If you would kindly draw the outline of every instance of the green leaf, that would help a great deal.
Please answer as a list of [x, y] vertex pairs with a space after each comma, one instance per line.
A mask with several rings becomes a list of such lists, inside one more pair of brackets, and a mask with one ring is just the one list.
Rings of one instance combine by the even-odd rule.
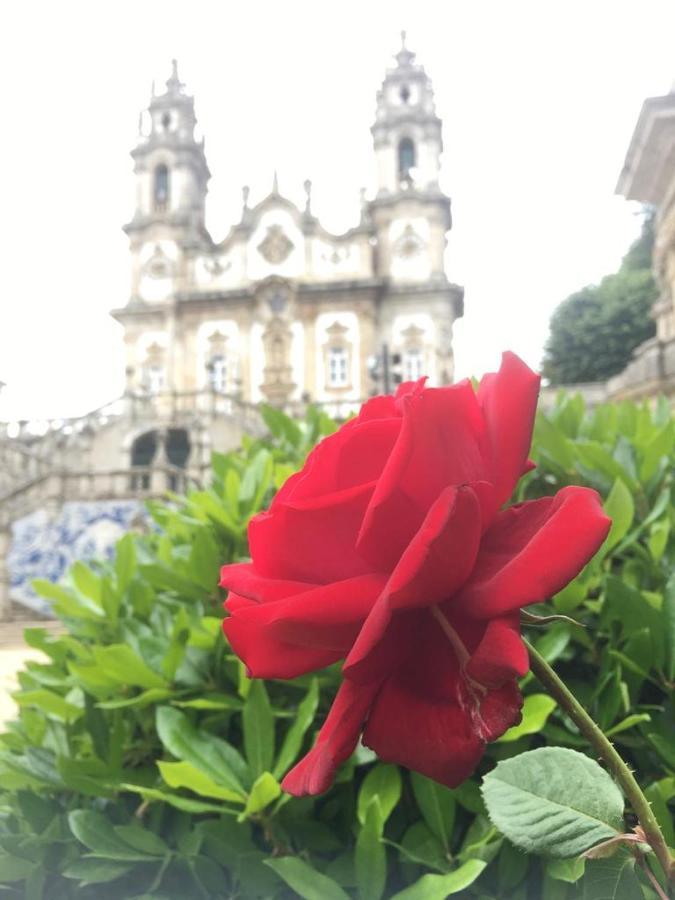
[[162, 856], [170, 852], [168, 845], [157, 834], [144, 828], [136, 822], [125, 825], [120, 825], [114, 826], [114, 830], [121, 839], [134, 849], [153, 855]]
[[219, 569], [222, 562], [221, 553], [210, 531], [206, 528], [200, 528], [193, 538], [189, 561], [189, 572], [194, 581], [202, 587], [207, 594], [212, 594], [216, 592]]
[[127, 533], [116, 543], [115, 562], [115, 571], [118, 591], [123, 594], [129, 585], [135, 573], [137, 567], [135, 543], [135, 539], [133, 533]]
[[201, 770], [186, 761], [176, 762], [158, 761], [157, 765], [166, 784], [174, 788], [186, 788], [202, 796], [214, 798], [237, 803], [245, 803], [245, 794], [222, 787], [210, 778]]
[[333, 880], [317, 871], [297, 857], [288, 856], [280, 858], [265, 860], [265, 864], [274, 870], [283, 881], [304, 900], [349, 900], [347, 893]]
[[382, 817], [383, 826], [400, 799], [402, 786], [400, 773], [398, 767], [379, 763], [370, 770], [366, 776], [359, 791], [357, 810], [357, 817], [362, 826], [365, 822], [367, 810], [375, 796], [379, 801], [380, 810]]
[[606, 539], [599, 552], [601, 557], [618, 544], [627, 533], [633, 521], [635, 509], [632, 495], [622, 479], [617, 477], [604, 505], [604, 511], [612, 520], [612, 525]]
[[393, 895], [390, 900], [441, 900], [468, 887], [479, 877], [486, 865], [485, 861], [477, 860], [469, 860], [453, 872], [446, 874], [428, 874], [423, 876], [411, 886]]
[[611, 778], [597, 763], [580, 753], [569, 749], [546, 747], [527, 752], [501, 762], [483, 779], [483, 794], [491, 820], [512, 843], [526, 851], [562, 857], [576, 856], [596, 843], [614, 837], [621, 832], [623, 825], [623, 797]]
[[205, 813], [232, 814], [233, 811], [223, 806], [196, 800], [152, 788], [148, 788], [134, 784], [121, 784], [121, 788], [138, 794], [150, 802], [155, 801], [168, 804], [182, 811], [197, 814]]
[[299, 705], [291, 726], [285, 736], [276, 763], [271, 771], [277, 779], [281, 778], [295, 761], [301, 748], [304, 735], [312, 722], [318, 705], [319, 697], [318, 679], [313, 678], [307, 693]]
[[[372, 794], [368, 805], [363, 814], [362, 826], [358, 834], [356, 843], [354, 861], [357, 884], [361, 900], [379, 900], [384, 891], [387, 874], [387, 866], [386, 851], [381, 839], [382, 830], [385, 817], [377, 794]], [[399, 793], [400, 791], [400, 776], [399, 778]]]
[[64, 877], [79, 880], [82, 885], [104, 883], [113, 881], [130, 871], [134, 867], [127, 864], [114, 861], [82, 857], [69, 864], [61, 873]]
[[126, 861], [151, 861], [156, 860], [156, 855], [134, 849], [118, 835], [106, 817], [102, 814], [93, 810], [74, 810], [68, 816], [68, 822], [71, 830], [75, 837], [98, 857], [115, 860]]
[[411, 781], [414, 795], [423, 817], [433, 834], [437, 836], [447, 851], [449, 849], [455, 818], [456, 803], [451, 790], [415, 772], [411, 772]]
[[[652, 809], [669, 847], [675, 846], [675, 824], [669, 810], [668, 803], [675, 792], [675, 778], [669, 778], [654, 783], [645, 790], [645, 795], [649, 801]], [[669, 791], [668, 784], [672, 785]]]
[[270, 772], [264, 772], [257, 778], [252, 787], [240, 818], [242, 820], [258, 812], [263, 809], [280, 796], [281, 792], [281, 788], [278, 782]]
[[157, 731], [163, 744], [176, 758], [190, 763], [209, 777], [212, 781], [238, 794], [245, 794], [241, 776], [246, 780], [247, 774], [245, 764], [235, 749], [221, 739], [209, 733], [195, 728], [184, 713], [170, 707], [159, 707], [156, 714]]
[[546, 861], [546, 873], [555, 880], [562, 881], [568, 883], [575, 883], [581, 878], [584, 873], [586, 861], [583, 857], [568, 859], [550, 859]]
[[169, 698], [174, 694], [169, 688], [151, 688], [132, 697], [98, 702], [97, 707], [110, 710], [134, 707], [140, 709], [164, 700]]
[[581, 885], [583, 889], [582, 900], [641, 900], [644, 896], [635, 872], [635, 861], [630, 854], [622, 852], [607, 858], [588, 861]]
[[131, 685], [146, 688], [163, 688], [167, 687], [165, 680], [148, 666], [127, 644], [112, 644], [107, 646], [93, 646], [93, 652], [97, 666], [102, 675], [122, 685]]
[[671, 683], [675, 678], [675, 573], [669, 579], [665, 588], [662, 612], [665, 634], [666, 658], [666, 676]]
[[34, 579], [31, 583], [34, 590], [40, 595], [52, 601], [52, 607], [57, 614], [65, 618], [92, 620], [102, 620], [105, 616], [104, 609], [83, 595], [76, 595], [74, 591], [63, 586], [54, 584], [45, 579]]
[[524, 736], [540, 732], [544, 727], [549, 716], [557, 704], [551, 697], [545, 694], [533, 694], [527, 696], [524, 701], [522, 713], [522, 721], [508, 730], [499, 738], [499, 742], [509, 742], [517, 740]]
[[435, 869], [441, 872], [447, 872], [450, 867], [447, 852], [439, 840], [430, 830], [424, 821], [418, 821], [408, 828], [403, 836], [400, 844], [389, 842], [399, 850], [402, 860], [409, 860], [415, 863], [420, 864], [427, 868]]
[[24, 880], [32, 871], [36, 865], [34, 861], [14, 856], [4, 854], [0, 854], [0, 884], [5, 883], [9, 883]]
[[251, 684], [246, 703], [243, 712], [243, 740], [246, 759], [249, 765], [252, 775], [255, 777], [271, 769], [274, 756], [274, 719], [264, 682], [258, 679], [254, 679]]
[[38, 689], [15, 693], [14, 698], [19, 707], [36, 707], [47, 714], [65, 722], [73, 722], [84, 715], [84, 709], [68, 702], [61, 695], [46, 689]]
[[92, 601], [96, 606], [102, 606], [102, 595], [101, 578], [97, 575], [84, 563], [80, 561], [76, 561], [71, 568], [69, 573], [72, 581], [75, 587], [80, 594]]
[[628, 716], [605, 732], [606, 736], [610, 737], [627, 730], [642, 722], [651, 721], [651, 716], [646, 713], [641, 714], [634, 714]]

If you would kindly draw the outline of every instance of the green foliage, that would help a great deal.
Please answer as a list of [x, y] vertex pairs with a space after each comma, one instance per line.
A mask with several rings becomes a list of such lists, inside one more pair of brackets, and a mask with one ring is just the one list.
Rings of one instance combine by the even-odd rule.
[[636, 347], [654, 334], [654, 323], [649, 313], [657, 298], [657, 290], [651, 271], [651, 252], [654, 238], [652, 217], [648, 215], [644, 220], [642, 233], [626, 254], [618, 271], [605, 277], [598, 285], [590, 285], [571, 295], [560, 304], [552, 315], [542, 368], [543, 374], [554, 384], [569, 384], [604, 380], [624, 369]]
[[[371, 752], [359, 746], [325, 797], [296, 799], [280, 793], [280, 779], [312, 742], [339, 684], [339, 666], [292, 681], [251, 682], [222, 637], [219, 565], [246, 557], [246, 525], [332, 424], [315, 413], [299, 424], [268, 410], [269, 440], [247, 440], [237, 453], [215, 454], [209, 487], [149, 507], [157, 529], [123, 537], [111, 562], [77, 566], [63, 585], [38, 584], [66, 626], [61, 636], [29, 628], [25, 640], [46, 654], [46, 662], [29, 662], [20, 676], [19, 715], [0, 739], [0, 888], [7, 900], [150, 900], [194, 898], [310, 898], [434, 900], [453, 895], [499, 900], [650, 897], [643, 875], [625, 852], [589, 861], [523, 854], [515, 845], [517, 817], [488, 816], [478, 785], [486, 773], [486, 795], [536, 753], [562, 753], [568, 761], [555, 788], [556, 801], [579, 792], [575, 766], [593, 766], [582, 737], [531, 675], [522, 680], [524, 720], [489, 748], [477, 774], [454, 791], [375, 759]], [[616, 743], [643, 786], [669, 841], [674, 841], [669, 809], [675, 795], [672, 710], [668, 706], [675, 662], [673, 487], [675, 429], [668, 407], [605, 406], [589, 413], [579, 397], [562, 397], [550, 415], [538, 417], [532, 455], [538, 466], [522, 480], [516, 500], [551, 494], [566, 484], [583, 483], [598, 489], [615, 522], [599, 554], [570, 586], [532, 611], [540, 615], [565, 614], [585, 627], [562, 621], [528, 628], [528, 637], [559, 672]], [[608, 775], [593, 775], [597, 797], [611, 794], [610, 833], [616, 833], [623, 811]], [[585, 849], [603, 836], [590, 832], [564, 853]]]

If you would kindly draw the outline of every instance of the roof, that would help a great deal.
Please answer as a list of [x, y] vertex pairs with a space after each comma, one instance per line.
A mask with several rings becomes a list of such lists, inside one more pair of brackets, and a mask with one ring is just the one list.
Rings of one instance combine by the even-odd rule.
[[675, 91], [666, 95], [647, 99], [643, 104], [627, 153], [624, 165], [617, 184], [616, 192], [630, 199], [657, 206], [664, 200], [669, 187], [675, 177]]

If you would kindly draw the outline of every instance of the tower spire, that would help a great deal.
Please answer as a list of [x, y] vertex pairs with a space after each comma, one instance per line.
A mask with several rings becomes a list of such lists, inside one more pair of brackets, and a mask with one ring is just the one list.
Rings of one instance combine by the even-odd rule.
[[401, 48], [395, 57], [399, 66], [404, 68], [410, 66], [414, 61], [416, 54], [409, 49], [406, 44], [407, 36], [407, 31], [402, 29], [400, 33], [401, 39]]
[[184, 84], [180, 81], [178, 73], [178, 64], [175, 58], [171, 60], [172, 68], [171, 76], [166, 82], [166, 86], [168, 93], [173, 95], [182, 93], [182, 91]]

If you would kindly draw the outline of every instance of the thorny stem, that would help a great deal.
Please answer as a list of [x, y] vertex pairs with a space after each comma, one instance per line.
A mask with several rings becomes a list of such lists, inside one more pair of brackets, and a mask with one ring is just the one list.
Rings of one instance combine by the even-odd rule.
[[541, 683], [557, 701], [605, 763], [622, 788], [644, 832], [647, 841], [654, 851], [664, 872], [667, 886], [675, 873], [675, 866], [662, 832], [649, 803], [630, 770], [613, 745], [546, 661], [526, 639], [525, 641], [529, 654], [532, 671]]

